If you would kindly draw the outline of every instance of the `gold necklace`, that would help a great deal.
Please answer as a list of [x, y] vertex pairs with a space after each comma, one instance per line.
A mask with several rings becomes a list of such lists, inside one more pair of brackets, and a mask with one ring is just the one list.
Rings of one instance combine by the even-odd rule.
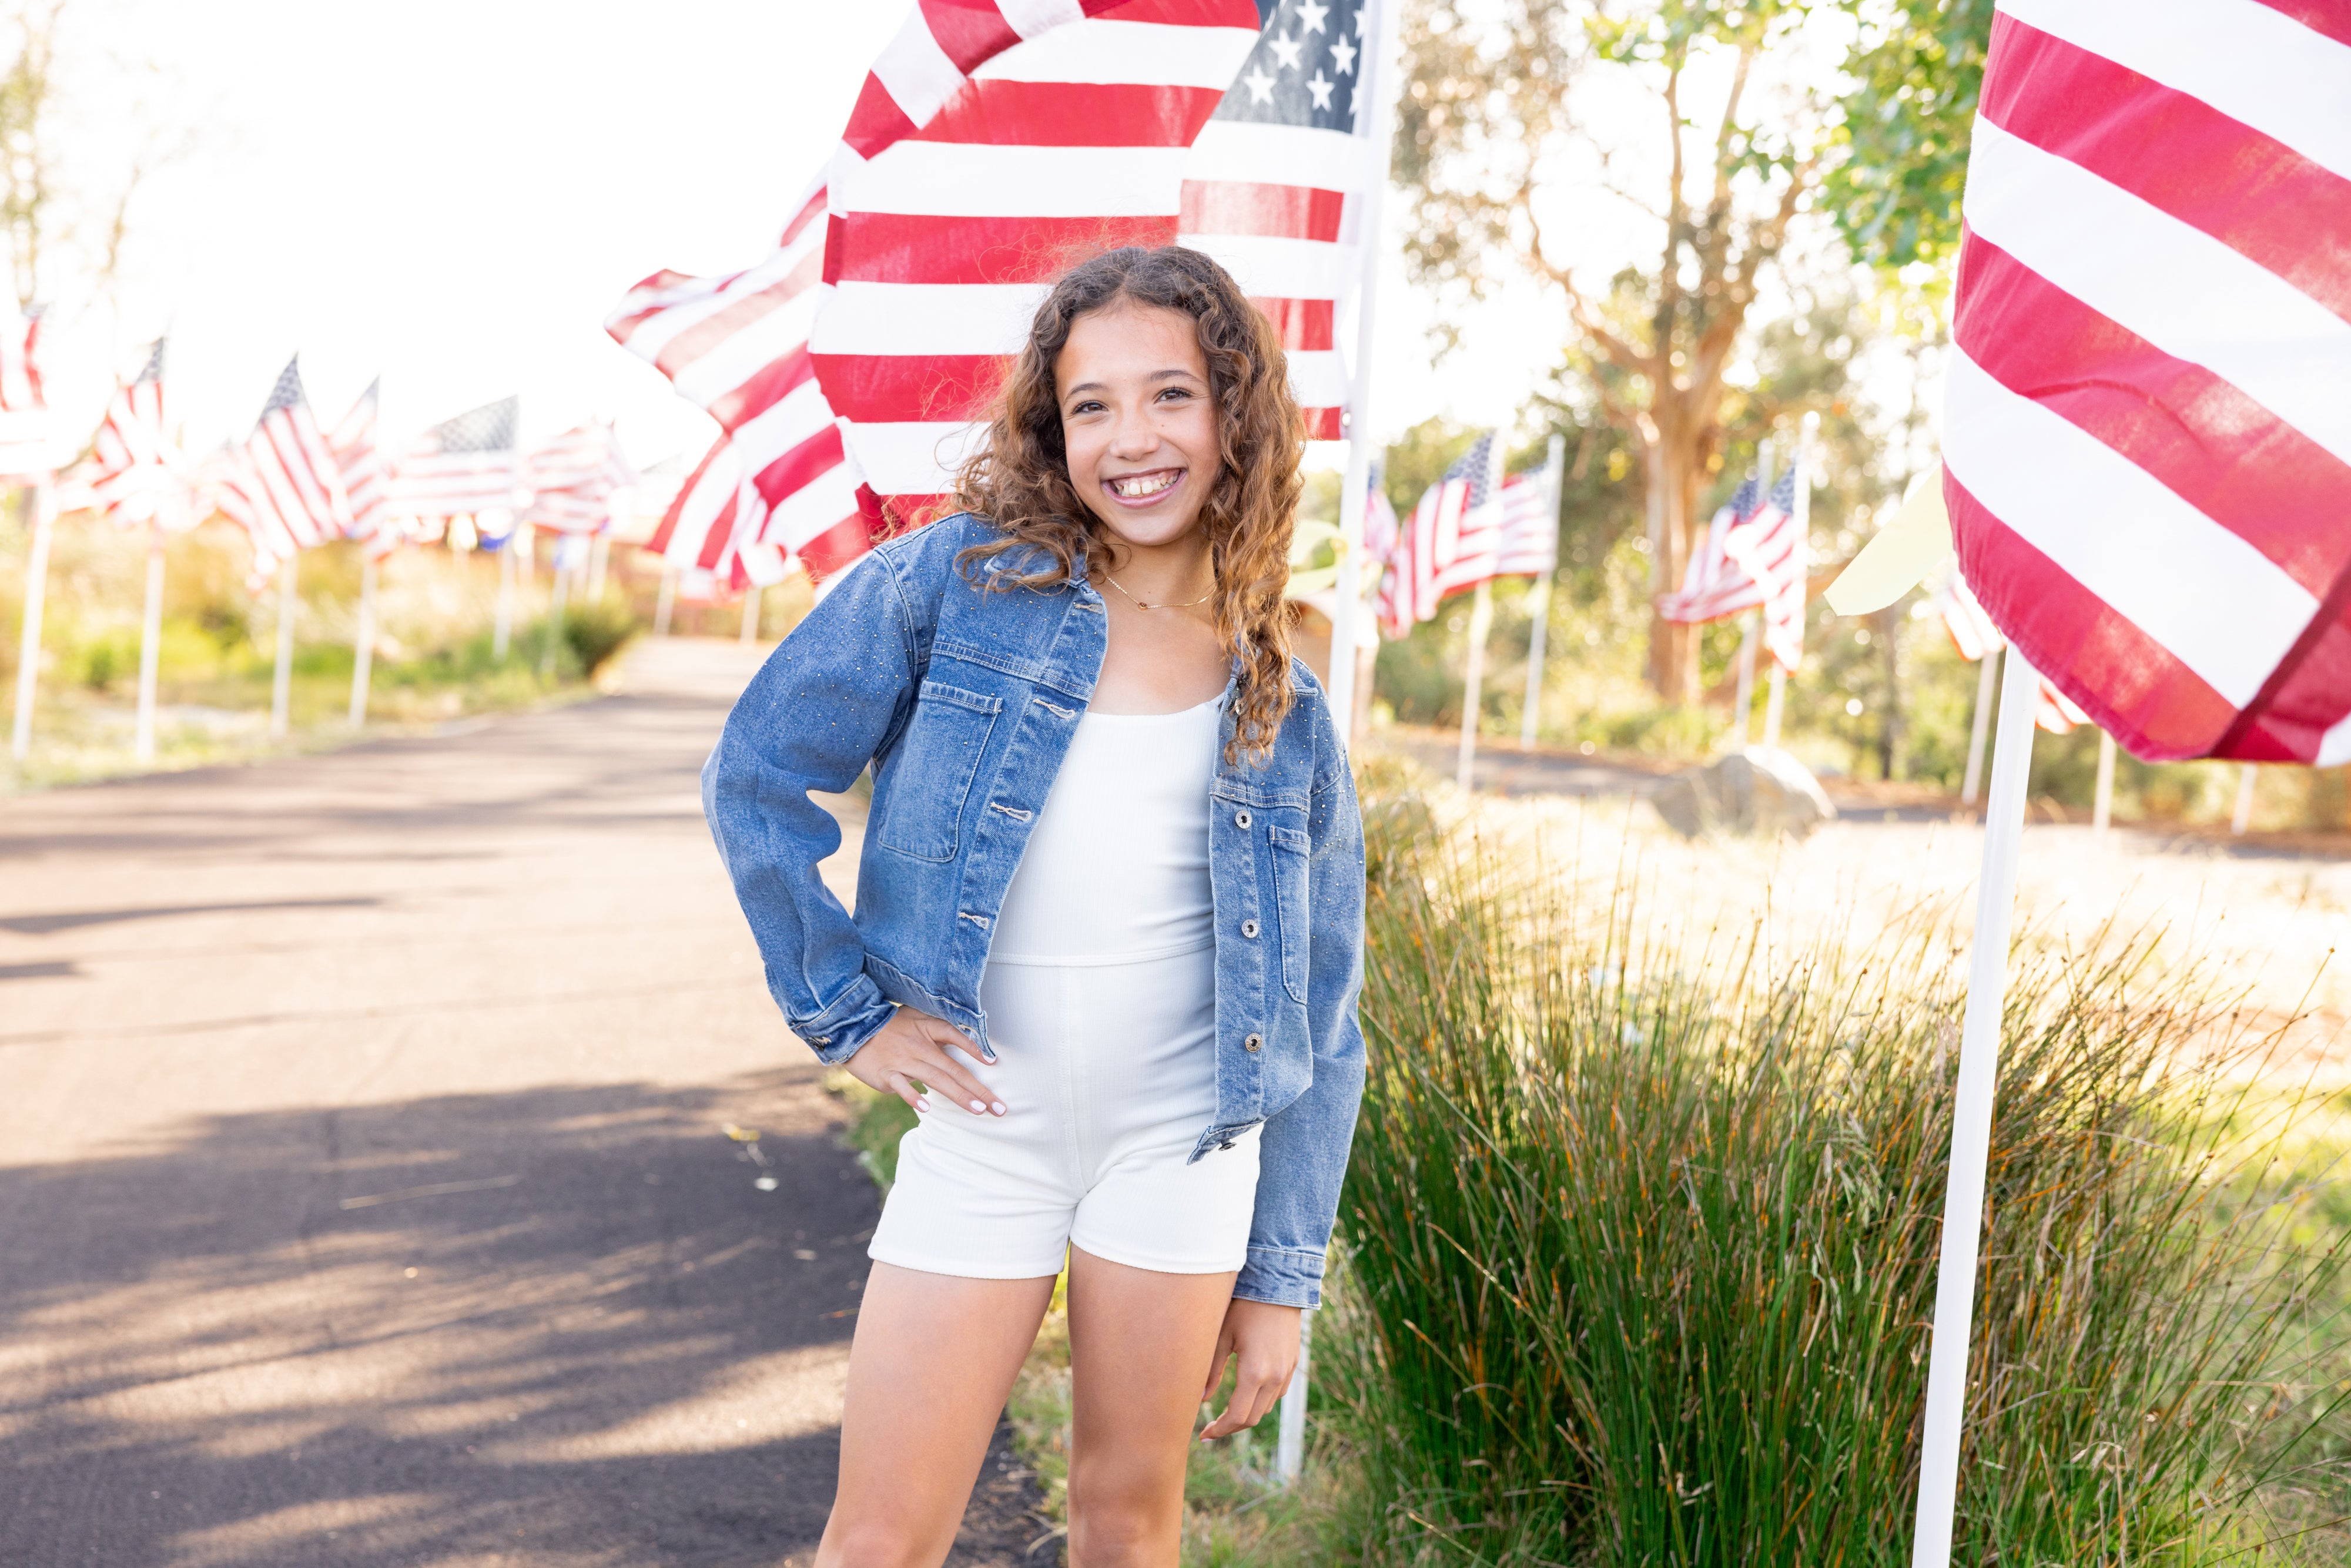
[[1171, 608], [1189, 608], [1207, 602], [1216, 595], [1214, 591], [1198, 599], [1176, 604], [1163, 603], [1156, 605], [1146, 603], [1135, 598], [1106, 572], [1105, 580], [1124, 597], [1138, 609], [1145, 611]]

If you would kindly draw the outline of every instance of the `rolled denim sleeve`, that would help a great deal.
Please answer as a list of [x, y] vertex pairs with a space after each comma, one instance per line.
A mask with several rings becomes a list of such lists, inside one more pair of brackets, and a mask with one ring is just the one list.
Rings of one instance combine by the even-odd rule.
[[1349, 767], [1332, 735], [1327, 742], [1333, 760], [1313, 791], [1310, 813], [1308, 1019], [1312, 1064], [1312, 1082], [1300, 1097], [1262, 1124], [1259, 1182], [1248, 1257], [1234, 1287], [1235, 1297], [1302, 1308], [1319, 1307], [1325, 1256], [1334, 1223], [1364, 1082], [1365, 1051], [1356, 1009], [1363, 979], [1364, 852], [1360, 812]]
[[703, 804], [722, 861], [760, 949], [768, 989], [794, 1031], [828, 1064], [846, 1061], [894, 1011], [865, 971], [865, 946], [849, 913], [819, 876], [818, 862], [838, 851], [842, 838], [834, 818], [810, 798], [810, 791], [844, 792], [904, 722], [912, 705], [917, 661], [916, 622], [892, 558], [879, 551], [851, 570], [784, 641], [738, 698], [702, 772]]

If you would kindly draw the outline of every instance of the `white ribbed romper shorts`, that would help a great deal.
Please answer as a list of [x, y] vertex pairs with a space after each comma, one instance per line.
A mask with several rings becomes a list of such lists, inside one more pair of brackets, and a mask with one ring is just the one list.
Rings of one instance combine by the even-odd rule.
[[900, 1145], [897, 1176], [868, 1252], [874, 1260], [914, 1270], [969, 1278], [1034, 1278], [1059, 1272], [1070, 1244], [1113, 1261], [1170, 1274], [1236, 1271], [1245, 1260], [1259, 1170], [1256, 1129], [1187, 1166], [1187, 1157], [1216, 1114], [1213, 905], [1208, 870], [1208, 801], [1222, 699], [1181, 713], [1152, 716], [1086, 714], [1042, 809], [997, 921], [980, 996], [998, 1063], [958, 1059], [1008, 1106], [1007, 1115], [974, 1114], [941, 1092]]

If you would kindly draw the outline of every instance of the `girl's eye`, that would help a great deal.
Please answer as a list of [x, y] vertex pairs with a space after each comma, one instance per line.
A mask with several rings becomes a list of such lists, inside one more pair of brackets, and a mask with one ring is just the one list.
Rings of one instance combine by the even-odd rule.
[[1162, 390], [1159, 395], [1162, 400], [1189, 400], [1193, 395], [1190, 389], [1182, 387], [1169, 387]]

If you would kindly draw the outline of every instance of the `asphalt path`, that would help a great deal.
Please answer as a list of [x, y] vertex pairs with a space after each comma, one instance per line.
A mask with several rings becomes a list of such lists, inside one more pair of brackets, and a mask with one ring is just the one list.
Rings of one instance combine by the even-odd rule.
[[[549, 1568], [805, 1563], [831, 1501], [841, 1392], [877, 1196], [836, 1136], [841, 1112], [775, 1013], [701, 820], [695, 773], [753, 658], [727, 643], [668, 640], [640, 646], [616, 695], [550, 711], [257, 766], [165, 776], [0, 801], [0, 1565], [25, 1568], [321, 1564]], [[999, 1446], [955, 1562], [1010, 1563], [1039, 1533], [1024, 1481]]]

